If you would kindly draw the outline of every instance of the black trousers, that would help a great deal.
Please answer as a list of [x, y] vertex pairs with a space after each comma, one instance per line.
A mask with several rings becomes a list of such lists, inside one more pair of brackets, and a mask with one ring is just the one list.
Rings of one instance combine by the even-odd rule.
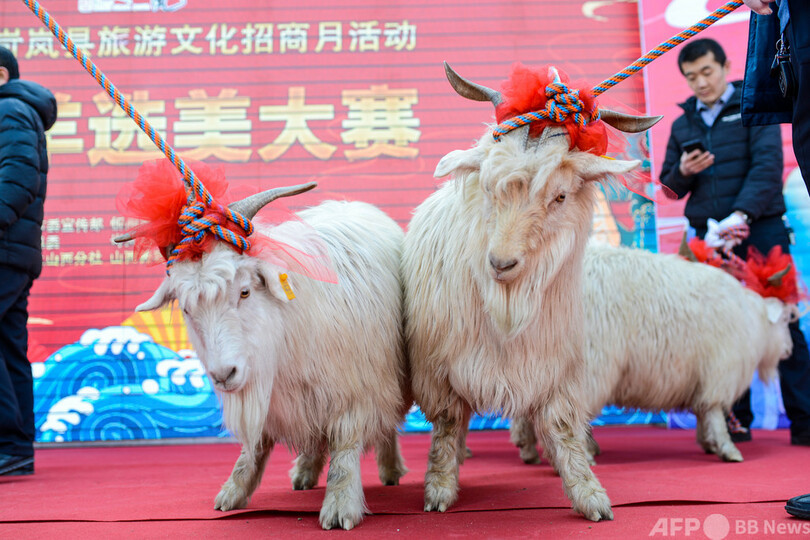
[[[810, 434], [810, 354], [805, 337], [797, 322], [790, 324], [789, 328], [793, 342], [793, 354], [788, 358], [780, 362], [778, 367], [782, 397], [787, 415], [791, 423], [791, 431], [792, 435], [803, 434]], [[781, 216], [774, 216], [755, 221], [751, 225], [749, 237], [733, 251], [744, 260], [748, 252], [748, 246], [752, 245], [762, 253], [766, 255], [774, 245], [780, 245], [784, 253], [789, 253], [789, 236]], [[733, 411], [744, 427], [749, 427], [753, 420], [753, 414], [751, 409], [749, 388], [733, 406]], [[695, 233], [701, 238], [705, 237], [706, 229], [698, 228]]]
[[29, 274], [7, 267], [0, 266], [0, 453], [19, 456], [34, 456], [33, 444], [35, 436], [33, 387], [31, 366], [27, 357], [28, 336], [27, 329], [28, 311], [28, 298], [33, 279]]

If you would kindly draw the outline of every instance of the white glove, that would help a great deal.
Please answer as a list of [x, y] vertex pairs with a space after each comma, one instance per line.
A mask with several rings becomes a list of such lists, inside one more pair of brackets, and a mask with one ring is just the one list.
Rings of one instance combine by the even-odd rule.
[[719, 223], [712, 218], [707, 219], [707, 232], [704, 237], [704, 240], [707, 245], [712, 248], [716, 248], [720, 247], [724, 245], [724, 241], [720, 239], [719, 234]]
[[707, 220], [707, 232], [704, 239], [709, 247], [722, 247], [723, 251], [728, 252], [743, 241], [749, 234], [748, 226], [745, 220], [738, 213], [734, 212], [727, 217], [719, 222], [711, 218]]

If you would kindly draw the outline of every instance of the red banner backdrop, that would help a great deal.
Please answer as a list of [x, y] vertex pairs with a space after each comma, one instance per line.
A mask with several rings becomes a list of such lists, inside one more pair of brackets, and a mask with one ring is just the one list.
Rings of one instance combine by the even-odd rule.
[[[441, 62], [447, 60], [463, 75], [496, 89], [515, 60], [531, 65], [556, 64], [591, 87], [640, 55], [635, 2], [579, 2], [557, 1], [497, 3], [471, 0], [430, 3], [362, 1], [344, 5], [324, 1], [278, 6], [252, 0], [233, 0], [226, 3], [201, 0], [48, 0], [42, 5], [183, 157], [221, 165], [238, 195], [270, 187], [316, 180], [320, 188], [290, 202], [302, 206], [330, 197], [362, 199], [379, 205], [405, 227], [412, 209], [438, 184], [431, 174], [440, 157], [453, 149], [469, 147], [494, 117], [490, 106], [458, 98], [445, 80]], [[76, 339], [87, 329], [128, 323], [156, 323], [132, 318], [134, 306], [147, 298], [163, 277], [163, 266], [135, 259], [132, 246], [114, 246], [109, 238], [132, 226], [116, 212], [115, 198], [122, 185], [132, 180], [142, 162], [163, 156], [21, 2], [4, 2], [0, 12], [0, 43], [16, 52], [23, 76], [49, 87], [59, 98], [59, 120], [49, 134], [51, 169], [43, 235], [45, 269], [31, 296], [31, 357], [35, 362]], [[632, 77], [605, 95], [636, 109], [644, 109], [641, 77]], [[617, 211], [614, 218], [633, 228], [628, 212]]]

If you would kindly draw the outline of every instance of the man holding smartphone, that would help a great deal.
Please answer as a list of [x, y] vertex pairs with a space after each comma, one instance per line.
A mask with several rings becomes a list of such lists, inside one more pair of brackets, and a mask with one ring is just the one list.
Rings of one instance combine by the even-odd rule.
[[[781, 133], [778, 125], [743, 127], [741, 119], [741, 82], [728, 83], [727, 79], [730, 64], [722, 47], [713, 39], [690, 40], [681, 50], [678, 59], [679, 67], [694, 95], [681, 104], [684, 112], [673, 124], [659, 181], [681, 198], [688, 196], [684, 213], [697, 236], [706, 240], [709, 245], [729, 249], [744, 259], [750, 245], [766, 255], [776, 244], [789, 254], [789, 237], [783, 218], [786, 208], [782, 191], [783, 162]], [[793, 355], [779, 365], [782, 394], [787, 414], [791, 422], [791, 443], [810, 446], [810, 357], [805, 338], [796, 322], [790, 325], [794, 345]], [[729, 420], [729, 430], [735, 443], [751, 439], [749, 428], [753, 420], [750, 404], [750, 393], [746, 392], [735, 405]]]

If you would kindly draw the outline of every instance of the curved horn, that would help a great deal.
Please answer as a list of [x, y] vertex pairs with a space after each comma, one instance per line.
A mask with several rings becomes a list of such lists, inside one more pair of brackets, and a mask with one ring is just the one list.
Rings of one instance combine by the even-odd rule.
[[455, 91], [464, 98], [477, 101], [490, 101], [496, 108], [503, 100], [502, 95], [497, 91], [481, 85], [472, 82], [458, 75], [450, 66], [447, 62], [443, 62], [447, 78]]
[[769, 286], [776, 287], [780, 287], [782, 284], [782, 279], [790, 270], [792, 265], [790, 263], [782, 270], [773, 274], [767, 278], [767, 282]]
[[124, 243], [133, 240], [138, 236], [131, 233], [124, 233], [124, 234], [117, 236], [113, 238], [113, 242], [118, 243]]
[[599, 110], [601, 119], [613, 127], [621, 131], [628, 133], [636, 133], [646, 131], [663, 118], [663, 116], [635, 116], [601, 108]]
[[681, 242], [679, 248], [678, 254], [688, 260], [692, 262], [698, 262], [698, 261], [694, 253], [689, 246], [687, 240], [687, 233], [685, 230]]
[[248, 219], [252, 219], [260, 209], [277, 198], [291, 196], [306, 192], [316, 187], [317, 182], [309, 182], [309, 183], [293, 186], [276, 188], [255, 194], [239, 201], [235, 201], [228, 206], [232, 211], [240, 213]]

